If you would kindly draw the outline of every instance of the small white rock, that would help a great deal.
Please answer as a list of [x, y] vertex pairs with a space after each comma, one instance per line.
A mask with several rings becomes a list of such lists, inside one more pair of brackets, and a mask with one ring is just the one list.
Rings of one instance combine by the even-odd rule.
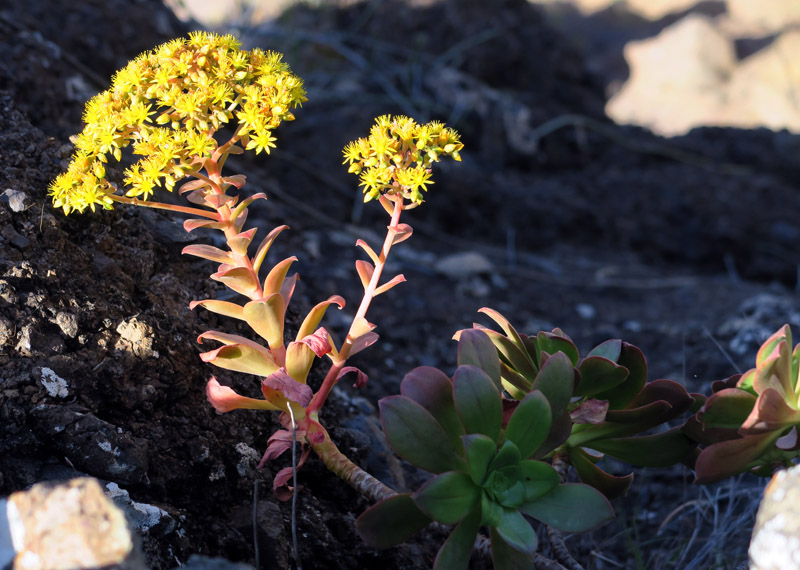
[[55, 397], [66, 398], [69, 394], [66, 380], [57, 375], [53, 370], [47, 367], [42, 367], [41, 372], [41, 382], [51, 397]]
[[589, 320], [594, 318], [596, 314], [596, 310], [594, 306], [588, 303], [580, 303], [575, 306], [576, 311], [580, 317], [584, 319]]
[[461, 252], [442, 257], [435, 265], [435, 270], [440, 273], [455, 279], [459, 279], [481, 274], [489, 274], [493, 272], [494, 267], [490, 260], [483, 255], [476, 252]]

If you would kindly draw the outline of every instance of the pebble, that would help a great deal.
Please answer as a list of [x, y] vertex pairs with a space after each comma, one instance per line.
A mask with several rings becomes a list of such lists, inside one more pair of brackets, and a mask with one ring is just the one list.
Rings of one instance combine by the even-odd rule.
[[11, 210], [16, 213], [26, 210], [29, 206], [29, 199], [27, 193], [11, 189], [6, 189], [0, 196], [0, 200], [8, 203]]
[[74, 314], [62, 311], [60, 311], [55, 318], [56, 323], [64, 335], [70, 338], [75, 338], [78, 331], [78, 322], [77, 318]]
[[442, 257], [435, 265], [435, 270], [440, 273], [455, 279], [459, 279], [482, 274], [489, 274], [493, 272], [494, 267], [490, 260], [485, 256], [476, 252], [461, 252]]
[[23, 250], [27, 249], [30, 245], [30, 240], [20, 234], [10, 225], [6, 225], [0, 232], [5, 239], [18, 249]]
[[596, 314], [596, 310], [594, 306], [588, 303], [580, 303], [575, 306], [576, 311], [580, 317], [584, 319], [589, 320], [594, 318]]

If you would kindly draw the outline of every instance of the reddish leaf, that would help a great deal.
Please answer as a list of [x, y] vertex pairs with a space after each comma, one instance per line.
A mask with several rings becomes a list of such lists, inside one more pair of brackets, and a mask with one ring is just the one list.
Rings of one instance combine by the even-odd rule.
[[356, 260], [355, 265], [356, 269], [361, 281], [362, 285], [366, 290], [374, 273], [375, 268], [376, 267], [369, 262], [365, 260]]
[[[267, 448], [259, 464], [259, 468], [268, 461], [276, 458], [291, 448], [293, 441], [292, 432], [287, 430], [279, 430], [272, 435], [269, 439]], [[296, 430], [294, 438], [295, 441], [302, 441], [306, 433], [302, 430]]]
[[770, 432], [757, 435], [745, 436], [739, 439], [725, 441], [711, 445], [701, 452], [695, 464], [696, 478], [695, 482], [701, 484], [713, 483], [745, 471], [750, 463], [758, 459], [763, 453], [769, 449], [778, 438], [780, 434], [776, 432]]
[[257, 274], [269, 249], [277, 236], [283, 231], [289, 228], [289, 226], [282, 225], [273, 229], [262, 241], [259, 246], [253, 259], [254, 270]]
[[389, 290], [395, 286], [406, 281], [404, 275], [400, 274], [395, 276], [387, 282], [380, 286], [375, 289], [373, 296], [377, 296]]
[[208, 400], [217, 411], [221, 413], [225, 413], [237, 409], [262, 409], [275, 410], [279, 409], [268, 401], [245, 397], [240, 395], [229, 387], [221, 385], [216, 378], [212, 376], [206, 387], [206, 395]]
[[212, 219], [204, 219], [188, 219], [184, 221], [183, 226], [185, 231], [189, 233], [195, 229], [202, 227], [210, 229], [222, 229], [224, 225], [220, 222]]
[[212, 261], [222, 264], [232, 264], [234, 260], [231, 254], [219, 248], [213, 246], [200, 244], [193, 244], [184, 247], [181, 254], [191, 255]]
[[379, 338], [379, 334], [372, 332], [366, 332], [353, 340], [352, 345], [350, 352], [350, 356], [354, 355], [375, 343]]
[[570, 462], [575, 469], [581, 481], [595, 488], [601, 492], [610, 500], [625, 495], [633, 480], [634, 476], [632, 473], [625, 476], [614, 476], [597, 467], [586, 452], [580, 448], [572, 448], [569, 452]]
[[305, 344], [314, 352], [317, 357], [321, 357], [330, 352], [332, 347], [328, 337], [330, 336], [324, 327], [320, 327], [313, 333], [299, 340], [299, 342]]
[[392, 245], [397, 244], [411, 237], [413, 230], [411, 226], [405, 223], [400, 223], [395, 226], [389, 226], [388, 231], [392, 236]]
[[356, 367], [352, 366], [346, 366], [340, 370], [337, 376], [337, 382], [345, 375], [351, 372], [355, 372], [357, 376], [352, 388], [359, 389], [365, 387], [367, 383], [368, 379], [367, 375], [362, 371]]
[[587, 399], [570, 413], [570, 417], [573, 423], [578, 424], [598, 424], [602, 422], [606, 419], [606, 414], [608, 411], [609, 405], [608, 401], [593, 399]]
[[341, 310], [345, 305], [345, 301], [341, 296], [335, 295], [328, 298], [327, 300], [317, 304], [307, 315], [299, 328], [296, 340], [299, 340], [311, 334], [317, 328], [329, 306], [335, 303]]
[[782, 430], [786, 427], [800, 422], [800, 412], [787, 405], [782, 394], [778, 390], [771, 388], [767, 388], [759, 396], [752, 411], [739, 430], [742, 435], [753, 435], [778, 430]]
[[237, 234], [227, 240], [227, 243], [232, 252], [241, 255], [247, 255], [247, 250], [258, 228], [251, 228], [251, 229]]
[[252, 271], [243, 267], [233, 267], [233, 268], [215, 273], [210, 276], [213, 280], [221, 282], [234, 291], [244, 295], [249, 296], [255, 292], [258, 288], [258, 283]]
[[282, 409], [285, 407], [286, 400], [297, 403], [304, 407], [308, 406], [313, 396], [313, 391], [308, 385], [300, 383], [287, 374], [284, 368], [282, 368], [271, 374], [262, 380], [262, 391], [266, 399]]
[[204, 300], [192, 301], [189, 305], [190, 310], [193, 310], [195, 307], [200, 306], [212, 312], [241, 320], [245, 320], [242, 313], [243, 309], [240, 305], [231, 302], [211, 299]]
[[230, 344], [199, 355], [203, 362], [208, 362], [216, 366], [226, 369], [260, 376], [264, 376], [275, 372], [278, 367], [270, 353], [244, 344]]
[[265, 297], [276, 293], [280, 292], [288, 271], [292, 263], [298, 260], [293, 256], [283, 260], [274, 266], [269, 272], [264, 282], [263, 291]]

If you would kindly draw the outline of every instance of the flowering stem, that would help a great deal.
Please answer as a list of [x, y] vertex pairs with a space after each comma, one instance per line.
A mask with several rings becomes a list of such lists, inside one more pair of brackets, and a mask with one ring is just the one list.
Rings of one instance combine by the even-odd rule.
[[392, 230], [398, 226], [400, 216], [404, 208], [404, 200], [400, 198], [395, 201], [389, 228], [371, 278], [365, 290], [361, 303], [351, 324], [350, 328], [336, 360], [329, 370], [320, 388], [314, 395], [307, 409], [309, 413], [317, 413], [324, 404], [350, 354], [355, 338], [355, 328], [365, 316], [377, 289], [384, 266], [396, 234]]

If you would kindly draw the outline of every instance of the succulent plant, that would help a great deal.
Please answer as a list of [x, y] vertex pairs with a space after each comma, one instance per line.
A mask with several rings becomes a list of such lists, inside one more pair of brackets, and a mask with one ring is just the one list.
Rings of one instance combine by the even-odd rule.
[[[580, 480], [597, 488], [610, 498], [624, 494], [630, 485], [634, 475], [613, 476], [596, 465], [604, 454], [633, 465], [649, 467], [667, 466], [690, 459], [695, 444], [676, 427], [655, 433], [647, 433], [691, 410], [697, 410], [704, 400], [702, 396], [688, 393], [682, 385], [670, 380], [647, 381], [647, 364], [642, 352], [635, 346], [617, 339], [606, 341], [595, 347], [582, 360], [576, 346], [562, 330], [556, 328], [551, 332], [540, 331], [534, 336], [521, 335], [501, 314], [485, 308], [480, 311], [493, 319], [504, 332], [498, 332], [475, 324], [476, 328], [487, 333], [495, 346], [501, 361], [501, 383], [504, 390], [517, 400], [524, 399], [532, 388], [544, 382], [557, 387], [561, 400], [568, 402], [561, 414], [554, 416], [552, 430], [538, 457], [554, 452], [567, 459], [577, 472]], [[509, 402], [506, 407], [510, 410], [516, 405]]]
[[565, 532], [584, 532], [613, 518], [613, 510], [607, 499], [593, 487], [579, 483], [563, 483], [554, 467], [534, 457], [541, 456], [552, 429], [552, 419], [563, 415], [569, 402], [569, 391], [562, 388], [558, 374], [565, 369], [572, 375], [568, 357], [561, 352], [549, 357], [544, 373], [512, 411], [504, 409], [500, 359], [487, 334], [477, 330], [463, 330], [459, 339], [459, 365], [451, 379], [438, 369], [420, 366], [405, 376], [401, 384], [401, 395], [385, 397], [379, 403], [385, 436], [398, 455], [417, 466], [436, 475], [415, 492], [400, 494], [377, 503], [360, 516], [355, 527], [367, 543], [381, 549], [403, 541], [434, 521], [455, 527], [437, 555], [434, 569], [466, 569], [480, 526], [489, 526], [495, 569], [534, 567], [530, 561], [538, 545], [537, 535], [526, 515]]
[[756, 355], [756, 366], [741, 375], [736, 375], [712, 385], [713, 394], [698, 413], [684, 428], [685, 433], [706, 447], [699, 454], [695, 466], [697, 483], [710, 483], [749, 470], [761, 475], [770, 476], [775, 467], [788, 466], [800, 453], [797, 428], [800, 423], [800, 387], [798, 383], [798, 370], [800, 366], [800, 344], [792, 350], [791, 328], [785, 325], [764, 342]]

